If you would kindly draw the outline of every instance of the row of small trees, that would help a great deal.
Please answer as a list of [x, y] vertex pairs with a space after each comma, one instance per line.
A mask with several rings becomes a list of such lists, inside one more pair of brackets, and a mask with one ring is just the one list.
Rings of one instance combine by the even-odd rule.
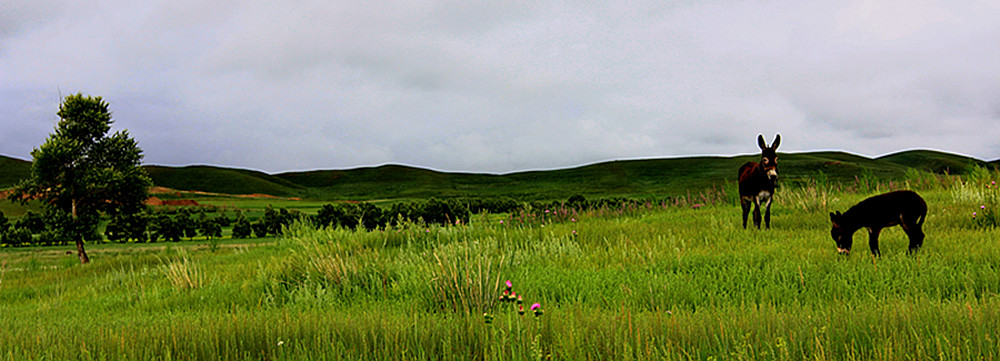
[[146, 242], [173, 241], [200, 236], [210, 239], [223, 237], [223, 228], [231, 227], [231, 238], [263, 237], [280, 234], [282, 230], [296, 220], [302, 220], [319, 228], [330, 227], [377, 229], [407, 221], [438, 225], [467, 223], [474, 212], [504, 213], [526, 208], [548, 206], [540, 203], [521, 203], [508, 199], [449, 199], [441, 200], [432, 198], [426, 201], [404, 202], [394, 204], [387, 208], [380, 208], [368, 202], [345, 202], [326, 204], [314, 215], [305, 215], [294, 210], [266, 208], [262, 216], [252, 220], [240, 211], [233, 220], [224, 213], [212, 217], [202, 212], [183, 207], [174, 212], [150, 211], [112, 217], [106, 224], [103, 235], [98, 232], [99, 219], [87, 219], [76, 222], [67, 222], [62, 212], [48, 212], [40, 214], [29, 211], [15, 222], [10, 222], [0, 214], [0, 244], [8, 246], [43, 245], [66, 245], [73, 239], [69, 230], [75, 225], [87, 225], [86, 229], [78, 230], [88, 242]]
[[[294, 210], [278, 209], [268, 206], [262, 216], [252, 220], [239, 210], [233, 219], [224, 212], [212, 216], [198, 208], [181, 208], [169, 210], [150, 208], [143, 212], [114, 216], [107, 222], [103, 234], [98, 232], [99, 218], [88, 214], [76, 222], [69, 220], [64, 212], [48, 211], [43, 214], [29, 212], [12, 223], [0, 213], [0, 244], [7, 246], [40, 245], [63, 245], [70, 242], [74, 233], [82, 234], [88, 242], [173, 242], [200, 236], [209, 239], [223, 238], [223, 229], [231, 227], [231, 238], [265, 237], [279, 234], [294, 221], [300, 220], [319, 228], [332, 227], [375, 229], [398, 225], [403, 221], [440, 225], [468, 223], [471, 215], [477, 213], [510, 214], [514, 217], [522, 216], [526, 218], [538, 213], [538, 219], [552, 220], [556, 213], [571, 215], [581, 211], [630, 209], [642, 204], [658, 206], [670, 205], [673, 200], [643, 200], [624, 198], [605, 198], [589, 200], [580, 195], [575, 195], [564, 201], [540, 202], [519, 202], [510, 198], [430, 199], [426, 201], [400, 202], [383, 209], [367, 202], [345, 202], [326, 204], [314, 215], [306, 215]], [[86, 227], [77, 230], [71, 227]]]
[[[98, 232], [99, 219], [86, 219], [82, 221], [72, 222], [65, 218], [65, 213], [55, 211], [39, 214], [30, 211], [12, 223], [0, 212], [0, 245], [9, 246], [48, 245], [64, 245], [72, 242], [74, 232], [79, 232], [87, 242], [133, 242], [137, 243], [167, 241], [174, 242], [199, 236], [210, 239], [223, 237], [223, 228], [231, 227], [231, 238], [265, 237], [279, 234], [294, 221], [301, 220], [317, 227], [334, 227], [375, 229], [406, 220], [418, 221], [430, 224], [466, 223], [471, 215], [468, 206], [457, 200], [440, 201], [433, 199], [426, 202], [398, 203], [387, 209], [380, 208], [368, 202], [325, 204], [316, 215], [304, 215], [294, 210], [278, 209], [268, 206], [261, 217], [252, 220], [240, 211], [233, 220], [224, 213], [212, 217], [185, 207], [174, 213], [150, 211], [112, 217], [107, 223], [103, 234]], [[84, 225], [87, 229], [76, 229], [71, 227]]]

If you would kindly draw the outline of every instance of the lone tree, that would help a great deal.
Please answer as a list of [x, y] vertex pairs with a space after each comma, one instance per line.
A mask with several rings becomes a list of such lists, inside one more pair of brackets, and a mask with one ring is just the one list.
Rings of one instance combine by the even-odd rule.
[[81, 263], [89, 263], [89, 258], [84, 248], [84, 235], [94, 233], [101, 213], [113, 216], [136, 214], [142, 211], [152, 182], [141, 167], [142, 151], [126, 131], [120, 131], [108, 136], [113, 121], [107, 103], [100, 97], [91, 97], [78, 94], [67, 96], [63, 101], [57, 113], [60, 119], [55, 129], [41, 146], [31, 152], [33, 159], [30, 177], [18, 184], [10, 195], [10, 199], [26, 202], [30, 199], [41, 199], [49, 210], [67, 215], [70, 220], [62, 232], [76, 242], [77, 253]]

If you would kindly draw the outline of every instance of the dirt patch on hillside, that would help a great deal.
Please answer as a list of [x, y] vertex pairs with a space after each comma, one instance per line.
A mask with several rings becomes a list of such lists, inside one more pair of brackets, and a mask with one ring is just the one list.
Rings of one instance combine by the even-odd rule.
[[149, 194], [172, 194], [178, 197], [182, 197], [182, 193], [197, 195], [220, 196], [226, 196], [248, 198], [286, 199], [291, 200], [302, 200], [298, 197], [281, 197], [262, 193], [240, 194], [233, 194], [210, 192], [191, 190], [180, 191], [178, 190], [160, 186], [154, 186], [149, 189]]
[[253, 198], [280, 198], [275, 196], [266, 194], [256, 193], [252, 193], [254, 194], [246, 194], [234, 195], [238, 197]]
[[151, 206], [200, 206], [200, 204], [194, 200], [186, 199], [164, 200], [154, 196], [149, 198], [145, 202], [145, 204]]

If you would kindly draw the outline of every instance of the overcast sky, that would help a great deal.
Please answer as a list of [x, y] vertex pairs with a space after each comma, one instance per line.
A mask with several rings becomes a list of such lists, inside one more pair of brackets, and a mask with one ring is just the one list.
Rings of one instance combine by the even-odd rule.
[[916, 148], [937, 149], [994, 161], [1000, 153], [1000, 1], [659, 1], [328, 1], [100, 1], [0, 0], [0, 154], [25, 159], [54, 129], [60, 96], [78, 93], [102, 97], [112, 106], [114, 130], [127, 129], [145, 151], [145, 163], [170, 165], [207, 164], [275, 171], [346, 168], [396, 163], [448, 171], [503, 172], [567, 167], [604, 160], [713, 154], [732, 155], [758, 152], [755, 137], [782, 134], [781, 152], [840, 150], [871, 156]]

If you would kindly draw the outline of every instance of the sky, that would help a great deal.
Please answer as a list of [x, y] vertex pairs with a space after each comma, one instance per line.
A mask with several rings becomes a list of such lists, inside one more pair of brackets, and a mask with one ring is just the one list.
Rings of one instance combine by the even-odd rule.
[[911, 149], [935, 149], [992, 161], [1000, 157], [1000, 2], [993, 0], [915, 1], [711, 1], [396, 1], [294, 0], [288, 1], [174, 0], [125, 1], [0, 0], [0, 154], [25, 159], [54, 131], [61, 97], [77, 93], [104, 98], [113, 112], [113, 131], [127, 130], [145, 151], [144, 163], [168, 165], [206, 164], [278, 172], [319, 169], [343, 169], [394, 163], [445, 171], [497, 173], [562, 168], [608, 160], [758, 153], [757, 135], [782, 137], [779, 153], [836, 149], [872, 157]]

